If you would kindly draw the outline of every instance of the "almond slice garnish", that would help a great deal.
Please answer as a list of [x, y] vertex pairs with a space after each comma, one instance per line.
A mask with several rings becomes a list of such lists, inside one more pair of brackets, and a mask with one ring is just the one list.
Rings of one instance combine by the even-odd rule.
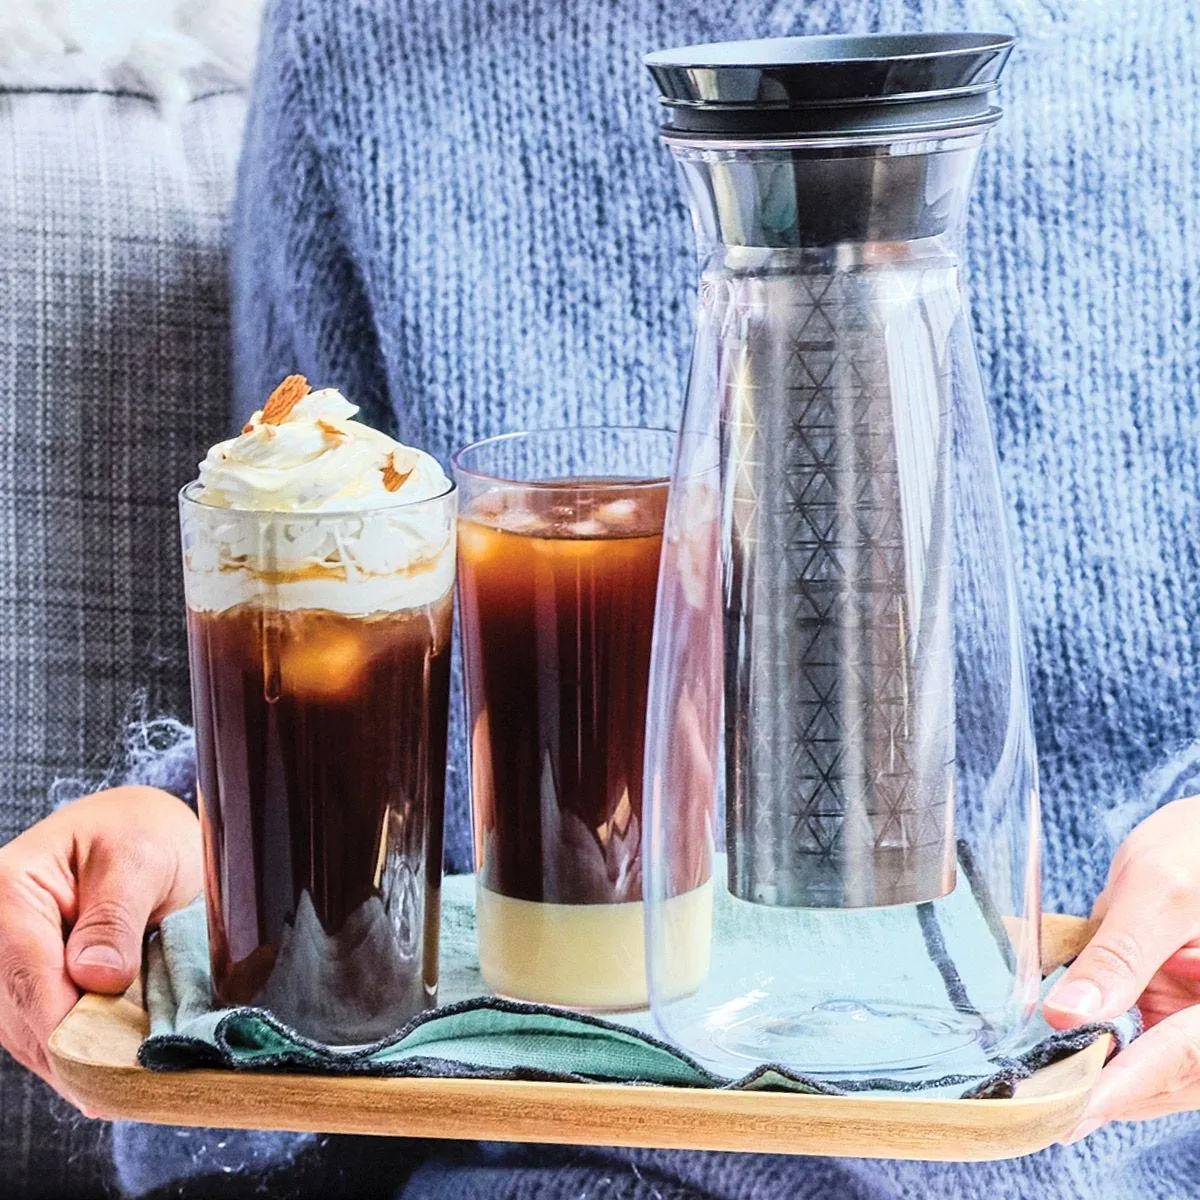
[[282, 423], [294, 408], [311, 390], [306, 378], [301, 374], [287, 376], [271, 394], [263, 408], [260, 420], [264, 424], [273, 425]]
[[331, 424], [323, 419], [318, 419], [317, 422], [318, 427], [326, 438], [336, 443], [347, 436], [345, 431]]
[[395, 452], [393, 452], [382, 468], [383, 482], [385, 489], [391, 492], [396, 492], [401, 488], [411, 474], [415, 466], [415, 457], [412, 463], [408, 465], [406, 470], [400, 471], [397, 466]]

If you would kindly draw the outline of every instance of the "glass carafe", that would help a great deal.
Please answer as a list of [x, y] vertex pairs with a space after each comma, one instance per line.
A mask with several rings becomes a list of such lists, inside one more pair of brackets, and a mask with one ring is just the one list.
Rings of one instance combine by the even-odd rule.
[[[959, 1051], [1001, 1055], [1018, 1043], [1036, 1007], [1039, 981], [1039, 829], [1036, 773], [1019, 618], [992, 437], [972, 340], [963, 273], [963, 229], [978, 153], [997, 112], [990, 100], [1012, 42], [1004, 37], [964, 34], [774, 40], [664, 51], [647, 60], [665, 98], [665, 140], [680, 167], [701, 258], [695, 342], [665, 530], [649, 707], [644, 858], [650, 1003], [661, 1031], [703, 1063], [731, 1077], [770, 1062], [832, 1080], [935, 1073]], [[675, 848], [693, 844], [697, 822], [706, 828], [714, 911], [710, 969], [699, 988], [682, 986], [679, 963], [692, 931], [678, 928], [671, 899], [696, 882], [681, 875]]]

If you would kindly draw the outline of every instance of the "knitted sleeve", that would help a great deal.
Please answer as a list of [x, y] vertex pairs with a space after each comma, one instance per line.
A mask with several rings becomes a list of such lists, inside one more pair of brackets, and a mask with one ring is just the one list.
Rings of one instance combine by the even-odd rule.
[[1148, 775], [1135, 795], [1118, 802], [1101, 815], [1101, 825], [1107, 841], [1105, 860], [1110, 860], [1113, 852], [1135, 826], [1158, 809], [1173, 801], [1200, 793], [1200, 739], [1173, 755]]
[[336, 139], [313, 114], [310, 82], [333, 68], [318, 47], [304, 47], [306, 32], [304, 8], [297, 0], [283, 0], [269, 8], [239, 168], [232, 234], [232, 315], [235, 404], [239, 417], [255, 409], [284, 375], [300, 371], [320, 386], [337, 386], [362, 408], [366, 422], [390, 430], [393, 425], [373, 316], [365, 295], [354, 244], [353, 207], [344, 203], [338, 184], [346, 170], [330, 150]]

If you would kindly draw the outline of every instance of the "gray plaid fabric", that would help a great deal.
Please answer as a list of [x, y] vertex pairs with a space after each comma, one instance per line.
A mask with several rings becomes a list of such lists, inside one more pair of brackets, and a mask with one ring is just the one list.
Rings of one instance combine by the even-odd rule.
[[[174, 497], [206, 448], [226, 427], [229, 390], [226, 273], [227, 216], [245, 103], [239, 95], [214, 93], [191, 102], [176, 125], [166, 123], [147, 99], [137, 95], [0, 92], [0, 843], [45, 815], [55, 781], [62, 796], [101, 777], [114, 762], [114, 733], [130, 713], [131, 698], [143, 691], [148, 711], [189, 716]], [[47, 1090], [0, 1053], [0, 1158], [5, 1196], [93, 1196], [109, 1167], [104, 1127], [73, 1120]]]

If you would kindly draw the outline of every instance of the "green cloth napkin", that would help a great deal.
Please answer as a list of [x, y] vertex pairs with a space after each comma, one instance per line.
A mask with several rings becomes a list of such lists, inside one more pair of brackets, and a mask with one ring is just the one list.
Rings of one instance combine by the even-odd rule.
[[[657, 1036], [648, 1012], [626, 1013], [605, 1019], [542, 1005], [518, 1003], [487, 996], [476, 953], [473, 876], [449, 876], [444, 880], [439, 1007], [420, 1015], [391, 1037], [373, 1045], [347, 1050], [322, 1045], [295, 1032], [263, 1008], [212, 1009], [205, 912], [201, 901], [167, 917], [148, 943], [145, 994], [152, 1029], [138, 1052], [141, 1065], [158, 1071], [199, 1066], [341, 1074], [481, 1077], [778, 1090], [826, 1094], [919, 1091], [924, 1095], [998, 1098], [1011, 1095], [1019, 1079], [1111, 1032], [1122, 1045], [1138, 1031], [1136, 1010], [1117, 1021], [1056, 1034], [1038, 1018], [1012, 1056], [992, 1059], [973, 1046], [941, 1060], [938, 1068], [918, 1077], [857, 1079], [834, 1085], [767, 1063], [736, 1080], [719, 1077]], [[1005, 934], [970, 886], [962, 880], [950, 897], [933, 905], [876, 910], [881, 925], [869, 956], [842, 944], [843, 961], [861, 963], [864, 977], [886, 971], [891, 995], [914, 997], [931, 988], [968, 1010], [1008, 983]], [[814, 916], [811, 936], [796, 939], [817, 965], [839, 951], [837, 926]], [[727, 899], [718, 896], [715, 917], [718, 924], [738, 919]]]

